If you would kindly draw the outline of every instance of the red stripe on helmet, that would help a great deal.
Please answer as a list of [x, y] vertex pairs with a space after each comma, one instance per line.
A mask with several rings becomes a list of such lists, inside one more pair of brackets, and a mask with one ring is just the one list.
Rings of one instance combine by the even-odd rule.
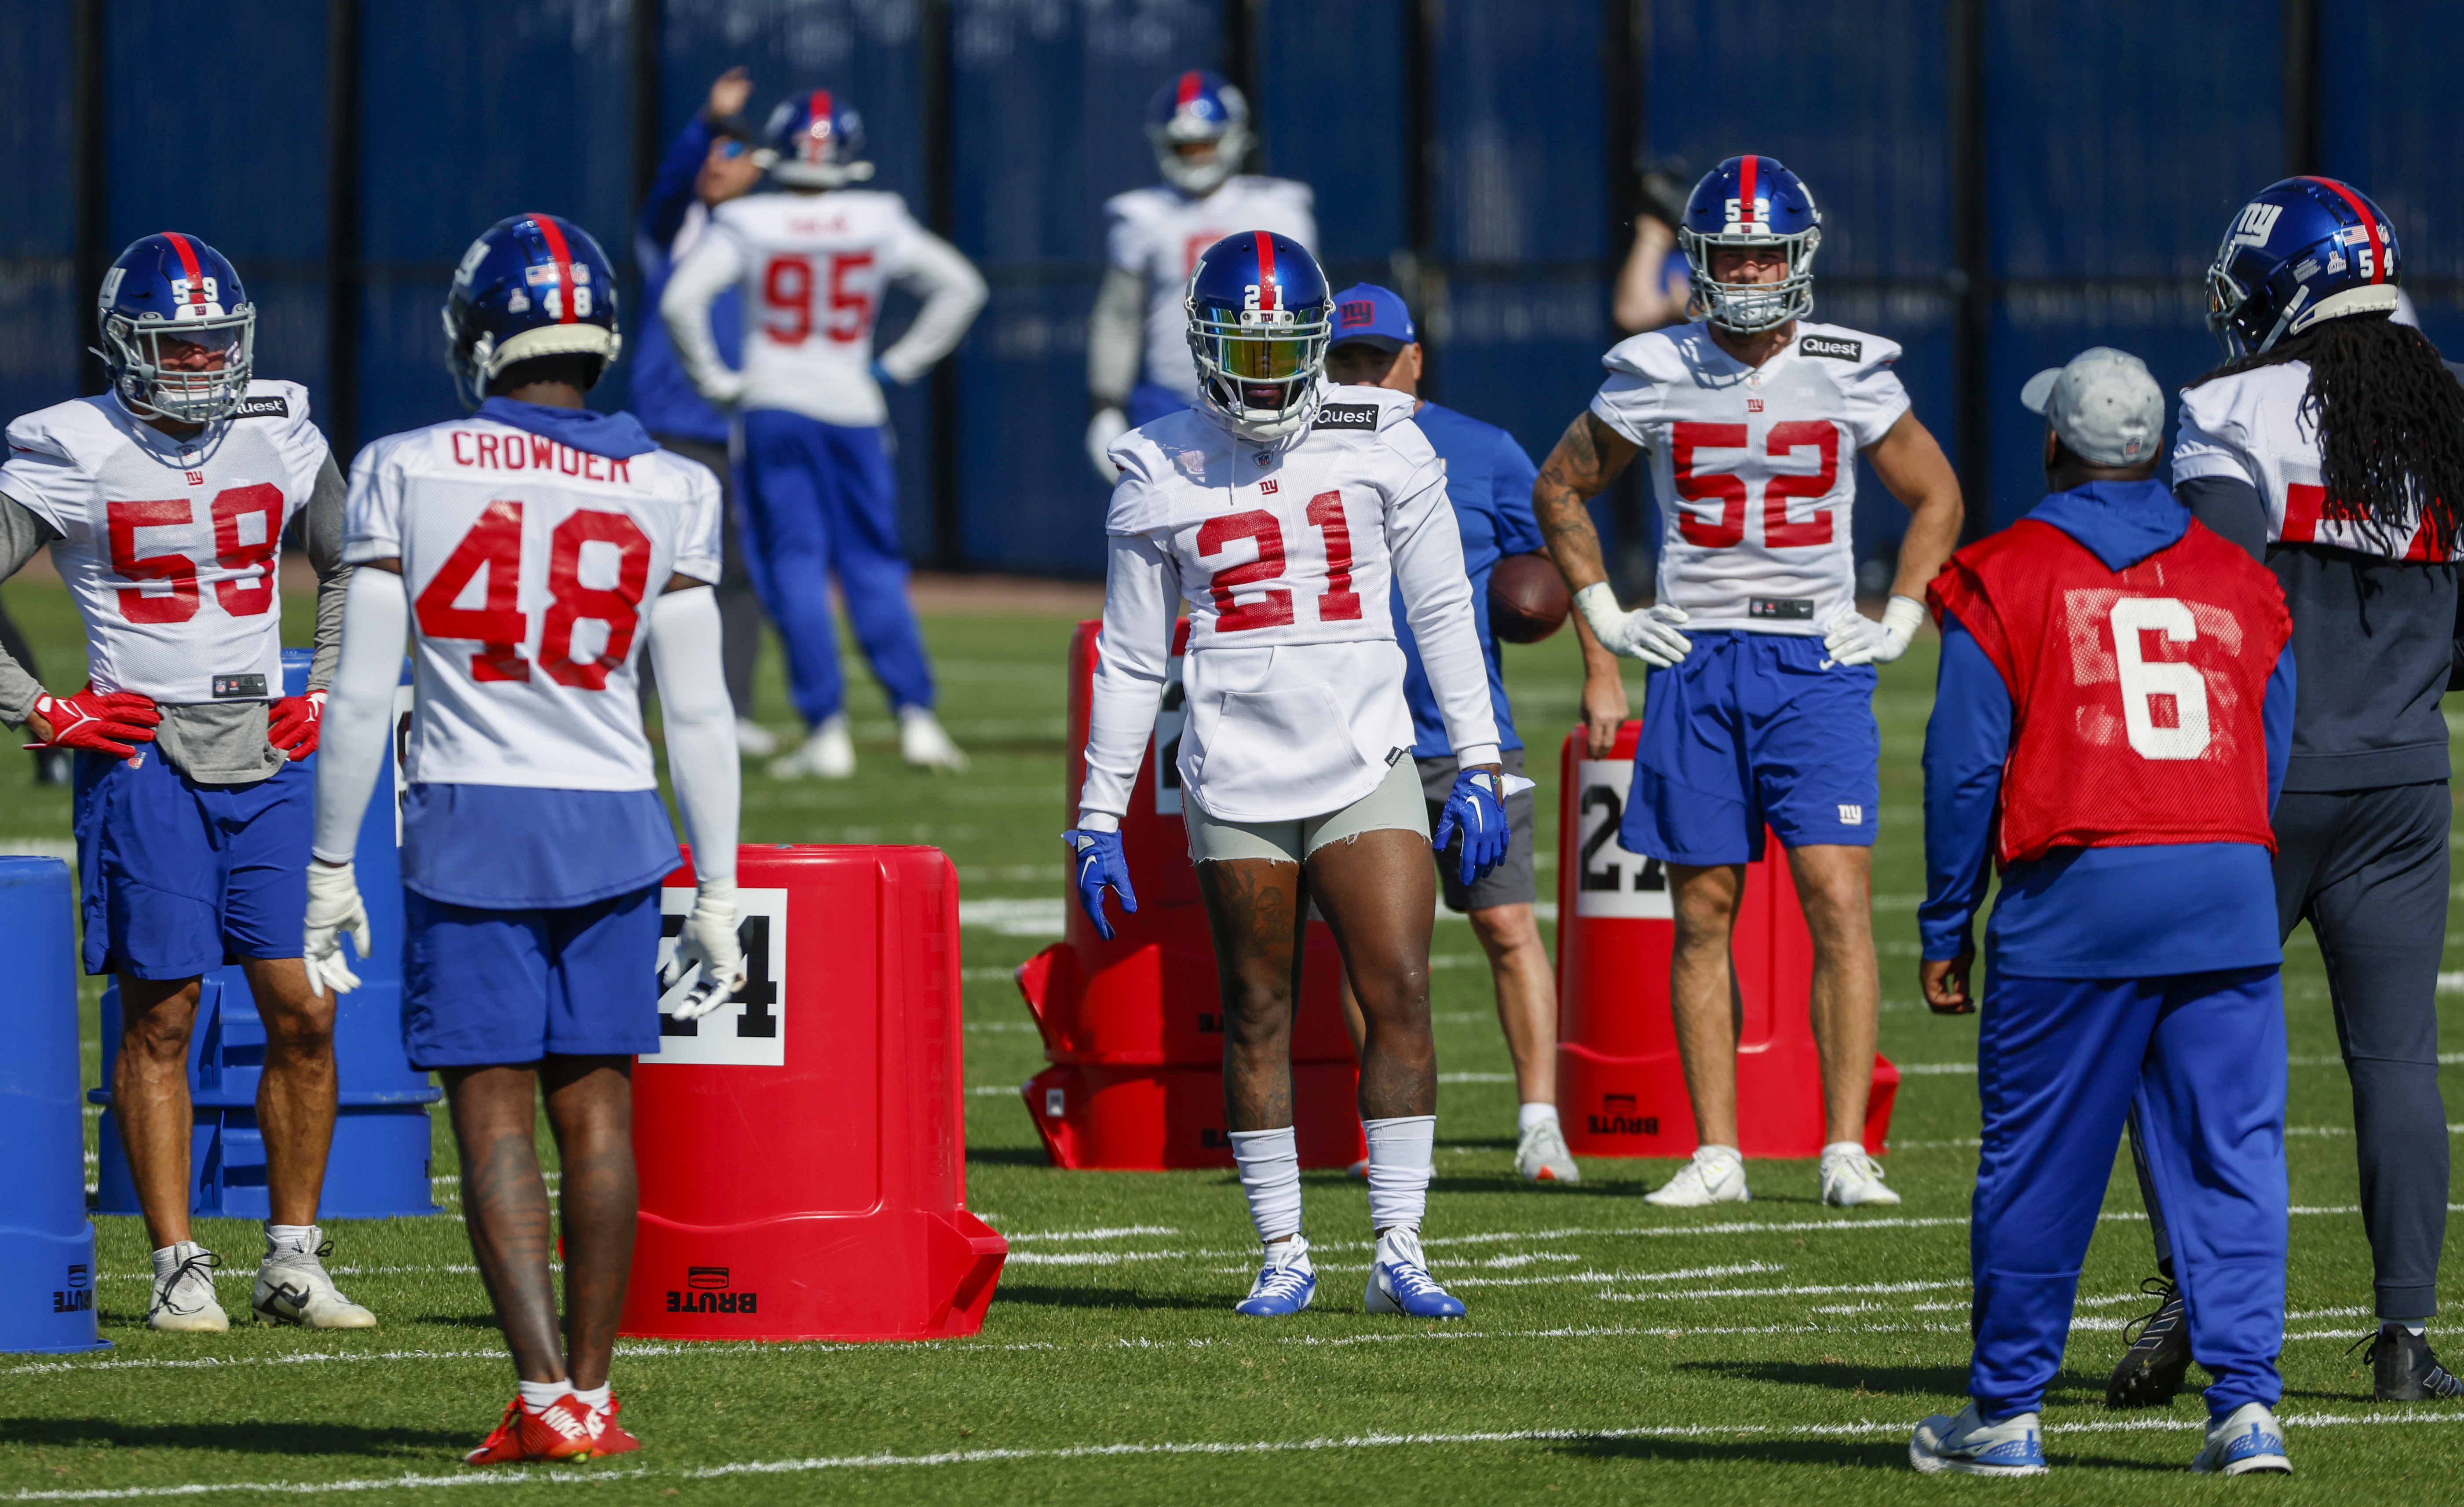
[[1198, 71], [1192, 70], [1184, 73], [1178, 80], [1176, 100], [1177, 109], [1186, 107], [1198, 99], [1203, 84], [1202, 75]]
[[553, 262], [558, 279], [560, 294], [560, 324], [576, 322], [569, 248], [561, 228], [553, 217], [545, 214], [532, 214], [531, 218], [539, 230]]
[[1740, 223], [1749, 227], [1755, 222], [1755, 190], [1758, 172], [1758, 157], [1749, 154], [1741, 158], [1739, 186]]
[[1253, 232], [1259, 266], [1261, 307], [1265, 310], [1276, 310], [1281, 308], [1279, 289], [1273, 280], [1275, 272], [1273, 237], [1270, 232]]
[[832, 97], [829, 90], [818, 89], [812, 92], [808, 101], [808, 114], [813, 122], [828, 122], [832, 110]]
[[188, 300], [192, 305], [202, 305], [207, 301], [200, 263], [187, 237], [177, 233], [165, 233], [165, 237], [172, 246], [181, 263], [183, 272], [190, 289]]
[[2339, 196], [2364, 224], [2372, 251], [2372, 283], [2384, 283], [2387, 279], [2387, 261], [2379, 224], [2361, 198], [2342, 183], [2325, 177], [2309, 176], [2307, 180], [2325, 187]]

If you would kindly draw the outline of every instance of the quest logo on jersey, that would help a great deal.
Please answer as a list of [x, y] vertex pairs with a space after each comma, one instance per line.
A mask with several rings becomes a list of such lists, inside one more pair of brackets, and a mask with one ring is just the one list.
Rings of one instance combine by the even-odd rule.
[[1312, 428], [1313, 432], [1326, 430], [1375, 432], [1377, 427], [1378, 409], [1374, 405], [1345, 405], [1329, 403], [1321, 406]]
[[1801, 354], [1853, 362], [1861, 360], [1861, 341], [1806, 334], [1799, 342], [1799, 350]]
[[286, 397], [277, 393], [244, 397], [232, 414], [235, 418], [287, 418], [291, 416]]

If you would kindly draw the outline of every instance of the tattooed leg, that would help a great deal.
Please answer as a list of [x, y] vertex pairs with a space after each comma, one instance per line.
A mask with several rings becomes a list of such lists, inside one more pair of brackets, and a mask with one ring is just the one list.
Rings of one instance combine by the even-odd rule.
[[465, 1220], [474, 1257], [521, 1380], [543, 1383], [564, 1380], [567, 1375], [550, 1271], [551, 1240], [548, 1202], [539, 1169], [535, 1136], [537, 1073], [532, 1065], [448, 1069], [443, 1075], [460, 1155]]
[[638, 1187], [631, 1140], [629, 1058], [619, 1056], [550, 1056], [541, 1063], [548, 1117], [559, 1146], [562, 1176], [560, 1200], [565, 1268], [565, 1349], [575, 1388], [586, 1390], [605, 1383], [625, 1295], [636, 1232]]
[[1274, 1129], [1294, 1124], [1289, 1053], [1292, 1018], [1298, 997], [1305, 909], [1301, 865], [1268, 859], [1223, 859], [1196, 865], [1218, 963], [1219, 986], [1226, 1022], [1223, 1071], [1229, 1129], [1236, 1131]]

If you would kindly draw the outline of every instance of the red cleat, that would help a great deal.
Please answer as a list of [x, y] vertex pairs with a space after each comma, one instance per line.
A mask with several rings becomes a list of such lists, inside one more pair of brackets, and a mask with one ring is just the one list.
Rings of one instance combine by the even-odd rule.
[[537, 1413], [522, 1406], [518, 1398], [509, 1405], [503, 1418], [479, 1448], [466, 1454], [465, 1464], [485, 1465], [590, 1458], [598, 1447], [589, 1411], [569, 1393]]
[[640, 1449], [640, 1441], [616, 1420], [622, 1403], [611, 1394], [605, 1409], [589, 1410], [589, 1423], [594, 1440], [594, 1455], [607, 1455], [632, 1452]]

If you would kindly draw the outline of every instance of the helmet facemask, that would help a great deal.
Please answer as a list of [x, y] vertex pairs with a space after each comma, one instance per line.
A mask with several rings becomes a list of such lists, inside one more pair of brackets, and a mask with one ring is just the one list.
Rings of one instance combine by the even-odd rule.
[[1202, 406], [1238, 432], [1257, 440], [1281, 437], [1303, 428], [1313, 414], [1332, 327], [1330, 307], [1246, 309], [1200, 305], [1187, 300], [1188, 340], [1198, 366]]
[[134, 318], [104, 308], [99, 321], [105, 359], [115, 377], [115, 388], [124, 407], [140, 417], [204, 425], [236, 413], [252, 381], [255, 311], [253, 304], [239, 304], [226, 312], [219, 303], [182, 304], [175, 319], [164, 320], [151, 314]]
[[[2256, 290], [2246, 288], [2229, 270], [2237, 243], [2231, 233], [2205, 276], [2210, 306], [2206, 321], [2229, 360], [2266, 352], [2286, 336], [2299, 332], [2328, 319], [2363, 313], [2393, 313], [2398, 303], [2397, 286], [2393, 282], [2342, 289], [2312, 302], [2309, 288], [2295, 282], [2275, 321], [2266, 329], [2257, 329], [2248, 312]], [[2291, 282], [2287, 270], [2334, 250], [2333, 241], [2321, 243], [2284, 259], [2276, 277]]]
[[[1775, 234], [1764, 230], [1710, 234], [1681, 227], [1676, 235], [1688, 263], [1689, 281], [1695, 304], [1711, 324], [1739, 335], [1755, 334], [1814, 314], [1812, 264], [1821, 237], [1818, 225], [1793, 234]], [[1780, 248], [1788, 263], [1788, 275], [1779, 281], [1765, 283], [1727, 283], [1714, 279], [1712, 268], [1715, 252], [1731, 248]]]

